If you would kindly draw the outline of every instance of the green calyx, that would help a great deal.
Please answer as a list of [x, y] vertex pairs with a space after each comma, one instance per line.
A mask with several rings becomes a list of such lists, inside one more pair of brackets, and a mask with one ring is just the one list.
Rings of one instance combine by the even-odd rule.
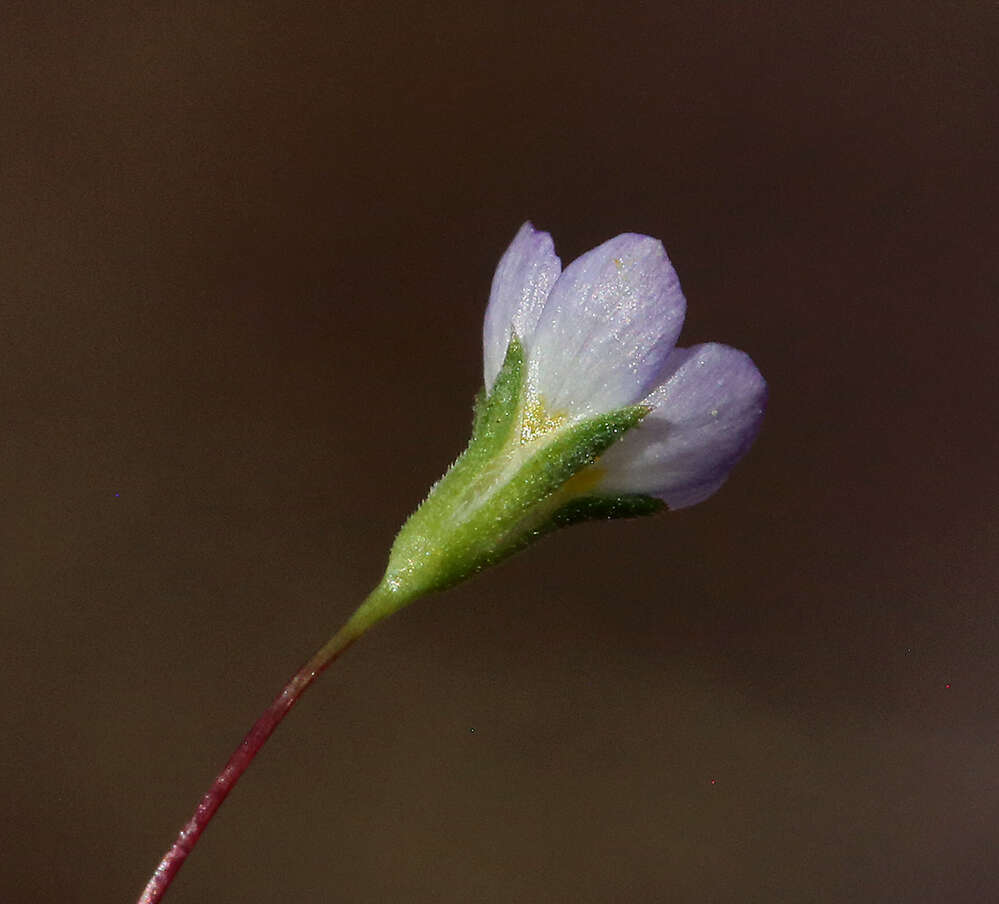
[[468, 446], [397, 534], [383, 581], [353, 618], [365, 628], [427, 592], [444, 589], [519, 550], [550, 530], [587, 520], [651, 515], [664, 507], [661, 501], [644, 495], [600, 496], [589, 493], [598, 477], [585, 470], [649, 412], [644, 406], [629, 406], [568, 425], [558, 418], [538, 419], [541, 402], [527, 399], [524, 351], [517, 337], [513, 336], [491, 392], [477, 397], [471, 438]]

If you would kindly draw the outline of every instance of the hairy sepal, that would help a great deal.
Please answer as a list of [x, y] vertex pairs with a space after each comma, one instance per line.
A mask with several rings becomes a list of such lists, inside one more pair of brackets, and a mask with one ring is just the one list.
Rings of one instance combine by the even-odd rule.
[[443, 589], [506, 557], [555, 528], [589, 518], [623, 517], [651, 513], [661, 507], [647, 497], [620, 497], [601, 499], [572, 490], [571, 479], [597, 461], [601, 454], [641, 421], [649, 410], [642, 406], [628, 406], [557, 429], [540, 440], [525, 441], [521, 435], [525, 380], [524, 353], [518, 338], [512, 338], [502, 367], [488, 396], [477, 398], [470, 444], [398, 533], [381, 586], [383, 602], [391, 611], [430, 591]]

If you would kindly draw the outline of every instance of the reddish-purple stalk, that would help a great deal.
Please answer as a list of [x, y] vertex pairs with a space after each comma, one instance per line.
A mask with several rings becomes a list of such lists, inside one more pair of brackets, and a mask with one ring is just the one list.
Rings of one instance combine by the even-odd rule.
[[159, 864], [138, 900], [138, 904], [156, 904], [162, 899], [171, 883], [217, 810], [269, 737], [305, 691], [326, 668], [364, 632], [348, 624], [298, 670], [271, 704], [258, 719], [200, 801], [193, 814]]

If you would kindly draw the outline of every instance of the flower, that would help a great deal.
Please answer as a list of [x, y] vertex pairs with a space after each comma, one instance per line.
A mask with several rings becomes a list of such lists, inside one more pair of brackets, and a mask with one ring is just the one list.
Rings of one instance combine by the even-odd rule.
[[581, 256], [563, 271], [549, 236], [525, 222], [496, 269], [484, 325], [484, 390], [477, 396], [470, 443], [397, 534], [382, 581], [334, 635], [299, 670], [254, 725], [203, 798], [148, 882], [139, 904], [158, 903], [209, 821], [272, 732], [319, 674], [370, 627], [421, 595], [448, 587], [520, 549], [550, 530], [586, 519], [629, 517], [696, 504], [716, 491], [756, 437], [765, 404], [766, 385], [748, 355], [715, 343], [675, 349], [686, 306], [676, 274], [659, 240], [623, 233]]
[[765, 382], [747, 354], [716, 342], [676, 349], [686, 305], [676, 274], [659, 240], [636, 234], [622, 234], [585, 253], [563, 271], [550, 236], [525, 222], [500, 261], [494, 277], [484, 323], [484, 391], [478, 396], [470, 444], [398, 533], [382, 583], [353, 617], [361, 631], [420, 595], [448, 587], [520, 549], [552, 529], [587, 519], [630, 517], [693, 505], [713, 495], [754, 441], [767, 399]]
[[607, 494], [636, 493], [661, 498], [671, 510], [690, 506], [712, 496], [753, 443], [762, 420], [767, 386], [748, 354], [716, 342], [675, 349], [686, 311], [678, 278], [660, 241], [647, 236], [623, 233], [582, 255], [563, 271], [549, 235], [525, 223], [500, 261], [495, 274], [484, 324], [484, 367], [486, 390], [492, 387], [512, 334], [522, 341], [527, 362], [527, 411], [544, 422], [566, 424], [596, 413], [635, 404], [649, 408], [648, 415], [591, 467], [600, 474], [593, 491]]

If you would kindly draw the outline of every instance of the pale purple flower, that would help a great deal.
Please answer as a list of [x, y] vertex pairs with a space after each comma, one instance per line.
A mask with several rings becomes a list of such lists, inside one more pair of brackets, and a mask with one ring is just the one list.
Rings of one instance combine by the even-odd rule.
[[692, 505], [711, 496], [750, 447], [758, 431], [766, 401], [766, 383], [746, 353], [714, 342], [681, 349], [674, 347], [684, 321], [685, 301], [677, 276], [660, 241], [638, 234], [621, 234], [584, 254], [562, 271], [551, 237], [525, 222], [500, 261], [494, 277], [484, 325], [484, 377], [487, 391], [491, 389], [514, 333], [522, 341], [526, 358], [525, 432], [545, 433], [598, 414], [636, 404], [648, 406], [650, 413], [590, 466], [590, 495], [639, 494], [661, 498], [672, 510]]

